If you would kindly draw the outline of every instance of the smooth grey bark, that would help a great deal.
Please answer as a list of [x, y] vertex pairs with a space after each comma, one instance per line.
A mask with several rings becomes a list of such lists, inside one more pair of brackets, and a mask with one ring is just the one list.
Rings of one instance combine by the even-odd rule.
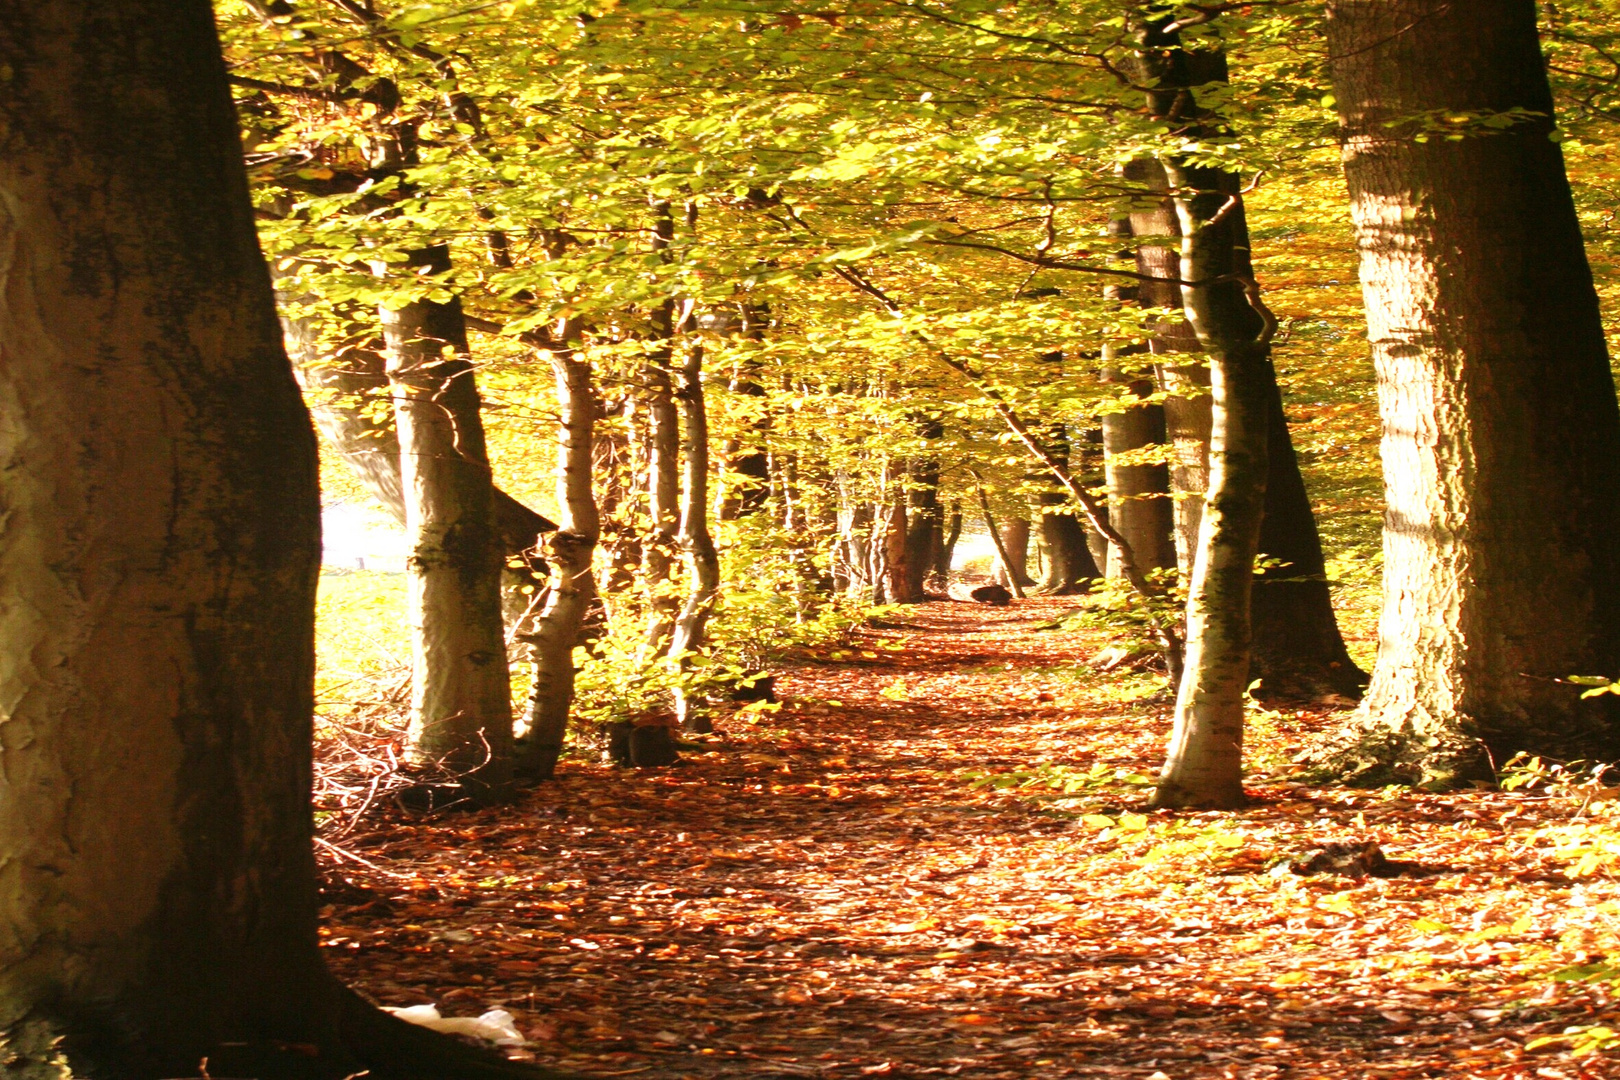
[[592, 564], [600, 533], [600, 519], [594, 489], [593, 437], [597, 408], [590, 361], [568, 346], [575, 336], [566, 326], [558, 335], [559, 347], [544, 351], [552, 368], [559, 409], [557, 469], [557, 499], [564, 520], [548, 542], [552, 577], [534, 626], [526, 635], [532, 650], [534, 681], [526, 710], [527, 728], [517, 745], [516, 773], [527, 778], [550, 779], [563, 746], [575, 683], [574, 650], [587, 614], [596, 596]]
[[[1461, 6], [1434, 0], [1335, 0], [1328, 6], [1329, 52], [1373, 355], [1379, 380], [1386, 504], [1384, 606], [1373, 678], [1355, 723], [1314, 757], [1339, 773], [1380, 781], [1403, 779], [1443, 786], [1486, 777], [1514, 751], [1609, 759], [1617, 749], [1608, 698], [1583, 702], [1568, 675], [1616, 673], [1620, 655], [1620, 418], [1598, 305], [1559, 145], [1552, 140], [1554, 113], [1531, 0], [1486, 0]], [[1413, 139], [1411, 116], [1504, 115], [1522, 110], [1506, 128], [1469, 127], [1457, 138]]]
[[[408, 539], [409, 619], [413, 637], [412, 708], [406, 747], [413, 763], [448, 770], [476, 802], [496, 801], [509, 793], [512, 771], [512, 712], [500, 583], [504, 556], [494, 522], [494, 491], [480, 414], [480, 403], [459, 303], [422, 300], [380, 313], [400, 447]], [[433, 270], [447, 269], [449, 252], [437, 247], [412, 254], [412, 263]]]
[[[288, 352], [318, 428], [375, 499], [402, 526], [405, 522], [405, 499], [402, 481], [398, 438], [392, 408], [376, 408], [378, 402], [388, 403], [390, 390], [382, 341], [348, 345], [334, 356], [311, 321], [283, 316], [281, 322]], [[557, 526], [497, 487], [495, 493], [495, 524], [507, 556], [517, 557], [539, 545], [542, 535]]]
[[319, 957], [310, 799], [315, 595], [320, 549], [315, 437], [282, 348], [269, 275], [259, 253], [235, 121], [209, 5], [199, 0], [0, 0], [0, 394], [0, 715], [4, 716], [7, 795], [0, 805], [6, 883], [0, 898], [0, 1053], [7, 1076], [143, 1079], [193, 1075], [204, 1058], [215, 1074], [333, 1080], [367, 1070], [377, 1078], [537, 1076], [386, 1016], [336, 986]]

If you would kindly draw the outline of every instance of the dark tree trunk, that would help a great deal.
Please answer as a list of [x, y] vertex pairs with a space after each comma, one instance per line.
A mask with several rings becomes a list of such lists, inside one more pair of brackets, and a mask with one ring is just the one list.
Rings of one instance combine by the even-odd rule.
[[1265, 365], [1268, 390], [1266, 503], [1260, 538], [1260, 557], [1280, 563], [1260, 570], [1255, 579], [1251, 603], [1253, 630], [1250, 681], [1260, 681], [1253, 694], [1262, 700], [1309, 700], [1334, 695], [1350, 699], [1360, 698], [1368, 676], [1350, 659], [1336, 619], [1317, 525], [1289, 433], [1274, 369], [1268, 359]]
[[[1135, 463], [1120, 456], [1165, 443], [1164, 406], [1152, 403], [1127, 406], [1102, 416], [1104, 462], [1108, 493], [1109, 520], [1135, 551], [1139, 569], [1145, 571], [1176, 566], [1173, 532], [1172, 501], [1169, 496], [1169, 472], [1166, 465], [1157, 463]], [[1152, 380], [1128, 374], [1112, 366], [1105, 371], [1106, 380], [1126, 386], [1122, 401], [1150, 397], [1154, 389]], [[1106, 574], [1113, 579], [1125, 576], [1117, 549], [1109, 552]]]
[[[494, 526], [494, 492], [480, 415], [480, 405], [459, 302], [418, 300], [397, 311], [381, 311], [400, 447], [409, 542], [410, 622], [413, 632], [412, 714], [407, 746], [414, 763], [444, 768], [460, 778], [472, 799], [484, 803], [506, 795], [512, 771], [512, 714], [501, 593], [504, 554]], [[413, 253], [412, 263], [435, 273], [449, 269], [448, 250], [435, 248]]]
[[0, 801], [0, 835], [12, 870], [0, 907], [0, 1042], [12, 1077], [195, 1077], [204, 1058], [214, 1075], [334, 1080], [370, 1069], [377, 1078], [517, 1075], [517, 1070], [382, 1014], [336, 987], [319, 960], [310, 798], [314, 598], [320, 552], [315, 440], [282, 347], [268, 274], [258, 251], [240, 146], [208, 4], [200, 0], [0, 1], [0, 140], [0, 409], [8, 433], [0, 450], [0, 590], [0, 697], [7, 703], [6, 798]]
[[[1608, 720], [1610, 698], [1582, 702], [1578, 689], [1555, 681], [1577, 673], [1615, 675], [1620, 658], [1620, 415], [1598, 306], [1559, 145], [1553, 141], [1553, 107], [1530, 0], [1483, 0], [1465, 5], [1433, 0], [1336, 0], [1329, 4], [1329, 52], [1344, 141], [1345, 169], [1357, 231], [1370, 339], [1379, 376], [1386, 498], [1384, 607], [1377, 664], [1358, 722], [1321, 758], [1338, 769], [1445, 785], [1491, 775], [1493, 764], [1520, 750], [1562, 756], [1613, 755], [1617, 747]], [[1461, 138], [1414, 139], [1409, 117], [1501, 114], [1524, 110], [1509, 128], [1464, 130]]]
[[[673, 299], [664, 299], [653, 313], [653, 337], [643, 373], [646, 381], [646, 409], [649, 417], [647, 490], [650, 531], [642, 545], [644, 585], [647, 591], [648, 621], [643, 645], [651, 657], [666, 654], [675, 619], [681, 603], [675, 578], [679, 522], [680, 418], [674, 395], [673, 360], [676, 306]], [[666, 254], [674, 238], [674, 225], [668, 201], [653, 204], [654, 218], [651, 246], [655, 253]]]
[[947, 522], [943, 541], [936, 553], [932, 576], [934, 584], [943, 592], [949, 582], [955, 547], [961, 535], [963, 518], [959, 504], [953, 501], [952, 506]]
[[[930, 454], [917, 457], [910, 462], [907, 501], [909, 510], [906, 543], [906, 602], [919, 602], [926, 599], [925, 585], [938, 560], [938, 553], [943, 544], [944, 521], [939, 498], [940, 480], [940, 462], [938, 456]], [[921, 438], [929, 442], [944, 438], [944, 425], [938, 418], [928, 418], [920, 422], [918, 432]]]
[[[1041, 511], [1038, 528], [1044, 563], [1042, 577], [1037, 587], [1039, 592], [1055, 595], [1068, 595], [1085, 591], [1091, 582], [1103, 576], [1093, 555], [1086, 526], [1074, 509], [1055, 509], [1070, 506], [1067, 491], [1056, 489], [1042, 493], [1039, 500], [1042, 507], [1053, 507]], [[1070, 462], [1071, 455], [1067, 432], [1061, 427], [1053, 429], [1048, 441], [1053, 454], [1066, 465]]]

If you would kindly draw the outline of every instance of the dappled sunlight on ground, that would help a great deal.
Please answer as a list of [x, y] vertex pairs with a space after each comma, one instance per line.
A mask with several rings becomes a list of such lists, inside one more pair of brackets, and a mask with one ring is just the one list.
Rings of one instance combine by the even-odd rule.
[[[533, 1041], [522, 1054], [595, 1076], [707, 1076], [1574, 1077], [1583, 1073], [1557, 1046], [1527, 1054], [1529, 1040], [1601, 1018], [1604, 990], [1549, 981], [1545, 974], [1612, 948], [1614, 886], [1604, 879], [1572, 880], [1532, 837], [1566, 807], [1532, 795], [1348, 791], [1256, 777], [1254, 808], [1238, 813], [1140, 813], [1168, 728], [1168, 705], [1149, 676], [1095, 676], [1079, 662], [1104, 643], [1093, 634], [1049, 628], [1074, 600], [1032, 599], [1002, 610], [941, 603], [920, 606], [784, 673], [784, 707], [723, 717], [719, 736], [667, 771], [624, 771], [573, 759], [558, 779], [503, 810], [421, 819], [390, 810], [328, 849], [327, 950], [335, 970], [384, 1005], [433, 1003], [458, 1016], [504, 1006]], [[1376, 839], [1403, 872], [1394, 878], [1297, 877], [1277, 862], [1329, 840]], [[1257, 731], [1254, 758], [1281, 767], [1292, 748], [1339, 717], [1322, 709], [1268, 715]], [[1587, 1076], [1620, 1075], [1602, 1056], [1581, 1060]]]

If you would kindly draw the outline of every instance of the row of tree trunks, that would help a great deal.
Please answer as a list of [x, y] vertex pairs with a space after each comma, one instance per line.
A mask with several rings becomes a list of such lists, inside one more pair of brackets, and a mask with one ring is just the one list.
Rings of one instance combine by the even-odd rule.
[[203, 1060], [215, 1075], [334, 1080], [347, 1075], [477, 1077], [536, 1075], [393, 1019], [338, 988], [320, 961], [311, 808], [314, 610], [320, 555], [320, 515], [315, 437], [283, 350], [270, 281], [258, 245], [235, 119], [209, 5], [201, 0], [133, 0], [110, 6], [85, 0], [0, 0], [0, 113], [6, 117], [6, 153], [0, 156], [0, 403], [7, 425], [0, 449], [0, 576], [10, 593], [0, 608], [0, 695], [6, 702], [8, 798], [0, 802], [0, 831], [11, 869], [0, 907], [0, 1038], [10, 1076], [194, 1076]]

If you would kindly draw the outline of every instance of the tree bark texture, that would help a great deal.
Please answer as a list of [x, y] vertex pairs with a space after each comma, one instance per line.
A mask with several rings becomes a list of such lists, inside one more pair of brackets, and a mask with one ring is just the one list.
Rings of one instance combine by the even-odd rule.
[[[311, 321], [283, 316], [281, 323], [287, 351], [293, 362], [295, 372], [308, 397], [317, 428], [371, 494], [399, 525], [405, 525], [406, 516], [398, 437], [391, 409], [379, 410], [370, 406], [388, 399], [390, 390], [382, 342], [351, 345], [334, 356]], [[555, 524], [498, 488], [495, 492], [496, 526], [506, 554], [515, 558], [537, 547], [543, 534], [556, 528]]]
[[[592, 564], [601, 529], [593, 482], [594, 430], [597, 409], [590, 362], [568, 348], [549, 351], [560, 412], [556, 498], [565, 518], [548, 543], [552, 579], [530, 638], [534, 680], [527, 708], [527, 730], [519, 741], [516, 770], [520, 776], [544, 780], [551, 777], [562, 749], [575, 690], [574, 648], [596, 595]], [[566, 343], [573, 336], [565, 331], [559, 338]]]
[[[494, 525], [494, 492], [481, 422], [479, 398], [459, 304], [420, 300], [381, 315], [399, 438], [409, 541], [409, 619], [413, 634], [412, 712], [407, 746], [414, 762], [444, 768], [460, 778], [475, 801], [502, 798], [510, 785], [512, 762], [512, 713], [500, 584], [504, 557]], [[412, 259], [429, 268], [447, 269], [448, 251], [438, 248], [416, 253]]]
[[[937, 455], [926, 454], [915, 458], [909, 464], [909, 482], [906, 496], [908, 507], [905, 602], [920, 602], [926, 599], [925, 585], [936, 564], [944, 535], [944, 519], [939, 497], [940, 483], [940, 462]], [[944, 425], [936, 416], [921, 420], [917, 428], [921, 439], [932, 441], [943, 439]]]
[[[1565, 757], [1613, 753], [1607, 701], [1580, 701], [1578, 689], [1554, 681], [1574, 674], [1615, 673], [1620, 605], [1620, 420], [1599, 311], [1559, 146], [1551, 140], [1553, 109], [1530, 0], [1485, 0], [1460, 6], [1435, 0], [1336, 0], [1328, 6], [1332, 69], [1373, 354], [1379, 378], [1386, 502], [1384, 603], [1376, 668], [1357, 725], [1321, 756], [1342, 772], [1382, 773], [1442, 785], [1490, 775], [1493, 765], [1519, 749]], [[1461, 139], [1414, 140], [1405, 119], [1417, 115], [1497, 114], [1528, 109], [1506, 129], [1470, 128]]]
[[1155, 805], [1227, 808], [1243, 805], [1242, 770], [1244, 699], [1250, 667], [1252, 584], [1265, 506], [1270, 408], [1269, 336], [1274, 328], [1255, 310], [1258, 288], [1248, 296], [1233, 274], [1247, 275], [1247, 234], [1236, 177], [1211, 170], [1171, 167], [1171, 178], [1178, 193], [1175, 199], [1182, 236], [1180, 274], [1185, 312], [1210, 360], [1212, 414], [1211, 469], [1187, 605], [1187, 648], [1170, 747], [1153, 799]]
[[1274, 368], [1268, 357], [1265, 362], [1268, 400], [1266, 502], [1260, 537], [1260, 558], [1278, 562], [1257, 572], [1251, 601], [1253, 640], [1249, 680], [1258, 683], [1253, 692], [1259, 700], [1317, 700], [1330, 696], [1358, 700], [1367, 684], [1367, 675], [1350, 658], [1335, 616], [1319, 532], [1289, 432]]
[[[1266, 506], [1261, 539], [1261, 557], [1281, 563], [1261, 570], [1252, 599], [1253, 638], [1250, 679], [1260, 681], [1255, 693], [1266, 700], [1315, 700], [1329, 695], [1358, 698], [1367, 678], [1348, 657], [1333, 609], [1315, 519], [1287, 427], [1274, 368], [1267, 357], [1265, 370], [1273, 403], [1268, 424]], [[1167, 361], [1158, 365], [1159, 382], [1168, 395], [1164, 406], [1168, 439], [1172, 447], [1170, 482], [1173, 491], [1178, 567], [1189, 581], [1208, 481], [1212, 412], [1209, 369], [1205, 364]], [[1145, 27], [1141, 76], [1158, 87], [1149, 94], [1149, 108], [1158, 116], [1200, 127], [1195, 88], [1228, 79], [1224, 49], [1190, 52], [1179, 47], [1179, 39]], [[1127, 177], [1144, 185], [1148, 195], [1130, 214], [1134, 236], [1180, 237], [1182, 232], [1164, 165], [1155, 159], [1140, 159], [1127, 169]], [[1180, 269], [1180, 253], [1176, 245], [1143, 243], [1137, 246], [1137, 271], [1165, 280], [1141, 282], [1137, 295], [1145, 307], [1181, 308], [1180, 287], [1172, 283]], [[1198, 353], [1204, 349], [1191, 323], [1184, 317], [1159, 323], [1149, 344], [1157, 356]], [[1233, 219], [1231, 271], [1251, 275], [1250, 239], [1241, 213]]]
[[[4, 0], [0, 8], [0, 360], [0, 707], [7, 791], [0, 808], [0, 1053], [7, 1076], [191, 1077], [204, 1056], [224, 1075], [340, 1076], [363, 1066], [340, 1052], [330, 1011], [336, 999], [318, 956], [310, 790], [314, 596], [320, 553], [315, 440], [282, 348], [268, 273], [259, 254], [236, 128], [207, 3], [143, 0], [114, 4]], [[300, 1062], [289, 1044], [318, 1045], [322, 1055]]]
[[[1145, 398], [1153, 394], [1152, 380], [1129, 375], [1111, 365], [1104, 374], [1108, 381], [1125, 384], [1124, 407], [1102, 415], [1103, 444], [1110, 524], [1129, 542], [1141, 572], [1176, 566], [1172, 501], [1169, 497], [1169, 473], [1166, 465], [1133, 463], [1119, 456], [1165, 442], [1164, 408], [1156, 404], [1129, 405], [1131, 398]], [[1125, 576], [1117, 549], [1110, 549], [1106, 574], [1112, 579]]]
[[[703, 348], [698, 344], [688, 349], [682, 365], [679, 395], [683, 413], [684, 489], [682, 500], [679, 539], [688, 563], [689, 589], [674, 625], [670, 655], [683, 671], [689, 667], [691, 657], [703, 648], [708, 620], [713, 611], [720, 589], [720, 560], [708, 525], [709, 435], [705, 396], [702, 381]], [[676, 716], [683, 729], [700, 734], [713, 731], [712, 723], [701, 712], [701, 703], [681, 687], [676, 694]]]
[[[656, 309], [652, 320], [654, 337], [644, 369], [648, 421], [648, 464], [647, 487], [650, 530], [643, 546], [643, 582], [648, 594], [648, 621], [643, 645], [650, 657], [662, 657], [668, 650], [674, 622], [681, 603], [674, 575], [679, 524], [680, 420], [674, 394], [672, 365], [675, 331], [675, 300], [666, 298]], [[654, 203], [653, 251], [666, 253], [674, 237], [674, 226], [668, 201]]]

